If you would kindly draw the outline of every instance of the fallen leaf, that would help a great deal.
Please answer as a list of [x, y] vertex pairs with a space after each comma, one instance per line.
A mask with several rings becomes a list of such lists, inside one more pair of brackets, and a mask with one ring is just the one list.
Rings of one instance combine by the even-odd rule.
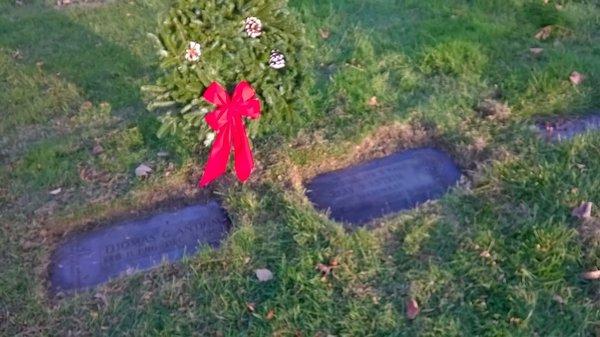
[[274, 318], [275, 314], [275, 313], [273, 309], [270, 309], [267, 313], [265, 317], [268, 320], [272, 320]]
[[95, 156], [97, 156], [104, 152], [104, 151], [103, 147], [99, 144], [96, 144], [92, 149], [92, 154]]
[[574, 71], [570, 74], [569, 78], [572, 84], [574, 85], [578, 85], [582, 83], [585, 79], [585, 76], [582, 74], [576, 71]]
[[553, 296], [553, 300], [559, 303], [560, 304], [564, 305], [566, 302], [560, 295], [556, 294]]
[[420, 312], [420, 310], [417, 301], [413, 298], [411, 298], [406, 301], [406, 315], [408, 319], [412, 320], [416, 318]]
[[539, 56], [544, 50], [543, 48], [533, 47], [529, 49], [531, 54], [534, 56]]
[[552, 28], [551, 24], [540, 29], [534, 36], [535, 38], [539, 40], [544, 40], [551, 36], [550, 35], [552, 31], [553, 27]]
[[592, 205], [594, 205], [590, 202], [582, 202], [580, 206], [573, 209], [571, 215], [572, 213], [572, 216], [576, 217], [582, 220], [589, 219], [591, 218]]
[[491, 255], [489, 251], [487, 250], [485, 250], [480, 253], [480, 257], [489, 258], [491, 258]]
[[593, 271], [589, 271], [581, 274], [581, 277], [586, 280], [596, 280], [600, 279], [600, 270], [597, 270]]
[[55, 189], [49, 192], [49, 194], [53, 195], [57, 195], [61, 193], [62, 192], [62, 188], [58, 188], [56, 189]]
[[324, 276], [326, 276], [330, 274], [335, 266], [330, 266], [320, 263], [318, 263], [316, 267], [317, 270]]
[[93, 103], [89, 101], [84, 101], [86, 102], [83, 102], [80, 108], [81, 111], [85, 111], [91, 109], [93, 107]]
[[254, 313], [256, 304], [252, 302], [248, 303], [246, 303], [246, 307], [248, 311], [252, 313], [253, 311]]
[[23, 59], [23, 56], [20, 50], [16, 50], [11, 53], [11, 57], [16, 60], [20, 60]]
[[369, 100], [367, 104], [369, 106], [377, 106], [378, 104], [378, 100], [376, 96], [372, 96]]
[[320, 28], [319, 31], [320, 37], [323, 39], [328, 39], [330, 36], [330, 30], [325, 28]]
[[261, 282], [265, 282], [270, 280], [273, 279], [273, 275], [271, 271], [265, 268], [261, 269], [258, 269], [255, 271], [257, 279]]
[[169, 155], [169, 153], [165, 151], [161, 151], [157, 153], [157, 156], [162, 158], [170, 156]]
[[148, 176], [152, 171], [152, 169], [148, 166], [144, 164], [140, 164], [135, 170], [135, 172], [136, 176], [142, 178]]

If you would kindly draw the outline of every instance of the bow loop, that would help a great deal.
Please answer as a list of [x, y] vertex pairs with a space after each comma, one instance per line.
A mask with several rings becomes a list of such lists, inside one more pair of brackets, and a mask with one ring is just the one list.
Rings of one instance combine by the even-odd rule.
[[255, 119], [259, 117], [261, 108], [260, 102], [255, 96], [255, 92], [248, 82], [242, 80], [236, 87], [234, 91], [232, 101], [239, 109], [240, 114], [245, 117], [248, 117], [252, 119]]
[[205, 120], [209, 126], [209, 127], [215, 131], [217, 131], [223, 127], [227, 122], [227, 114], [226, 112], [227, 108], [218, 108], [213, 111], [206, 114], [205, 116]]
[[233, 97], [233, 102], [238, 103], [242, 103], [250, 100], [254, 98], [255, 96], [255, 92], [248, 82], [244, 81], [243, 81], [238, 84], [234, 90]]
[[204, 99], [209, 102], [219, 107], [223, 107], [229, 103], [229, 97], [226, 91], [220, 84], [216, 82], [212, 82], [209, 86], [205, 91], [203, 95]]

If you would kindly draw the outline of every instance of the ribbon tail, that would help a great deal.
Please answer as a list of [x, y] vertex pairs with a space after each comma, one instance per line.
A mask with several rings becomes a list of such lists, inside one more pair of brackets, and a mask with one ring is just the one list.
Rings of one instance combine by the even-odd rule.
[[205, 166], [203, 174], [199, 182], [199, 187], [204, 187], [225, 173], [230, 156], [231, 146], [231, 133], [230, 128], [223, 128], [218, 133], [214, 143], [213, 143], [209, 157]]
[[238, 120], [234, 125], [234, 134], [233, 134], [235, 170], [237, 176], [240, 181], [245, 182], [249, 177], [254, 167], [254, 162], [245, 128], [242, 121]]

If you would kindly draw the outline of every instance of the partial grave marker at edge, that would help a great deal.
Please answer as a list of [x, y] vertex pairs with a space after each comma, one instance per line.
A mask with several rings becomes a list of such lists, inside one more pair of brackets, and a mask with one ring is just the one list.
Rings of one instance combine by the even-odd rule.
[[576, 136], [594, 131], [600, 131], [600, 111], [595, 111], [594, 113], [580, 117], [538, 123], [537, 128], [539, 133], [546, 138], [553, 141], [560, 141], [572, 139]]

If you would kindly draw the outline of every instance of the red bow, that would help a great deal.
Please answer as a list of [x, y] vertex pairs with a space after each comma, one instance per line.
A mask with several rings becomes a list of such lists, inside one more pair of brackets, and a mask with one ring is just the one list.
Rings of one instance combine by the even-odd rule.
[[248, 179], [254, 166], [252, 154], [242, 117], [255, 119], [260, 117], [261, 107], [260, 101], [255, 96], [255, 92], [248, 82], [242, 81], [236, 87], [231, 98], [220, 84], [213, 82], [206, 90], [203, 95], [204, 99], [215, 105], [217, 109], [205, 115], [205, 120], [212, 130], [216, 130], [216, 138], [212, 146], [202, 177], [199, 182], [199, 187], [204, 187], [212, 181], [225, 173], [229, 159], [232, 145], [234, 149], [234, 165], [236, 174], [239, 180], [243, 182]]

